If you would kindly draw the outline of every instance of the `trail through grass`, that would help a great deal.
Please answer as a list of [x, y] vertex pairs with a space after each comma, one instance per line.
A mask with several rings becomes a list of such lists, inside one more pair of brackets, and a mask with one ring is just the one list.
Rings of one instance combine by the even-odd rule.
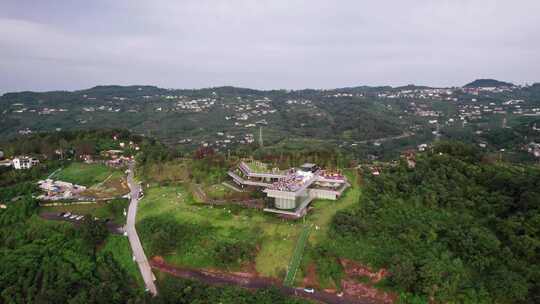
[[298, 269], [301, 263], [304, 251], [305, 246], [308, 240], [311, 229], [311, 225], [305, 225], [303, 228], [296, 245], [295, 250], [291, 258], [286, 276], [285, 275], [284, 284], [286, 286], [292, 286], [294, 282]]

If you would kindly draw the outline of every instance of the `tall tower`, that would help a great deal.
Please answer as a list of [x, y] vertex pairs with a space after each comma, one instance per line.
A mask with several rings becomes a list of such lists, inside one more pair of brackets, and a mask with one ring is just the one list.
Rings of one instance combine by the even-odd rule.
[[263, 147], [263, 137], [262, 130], [262, 126], [260, 126], [259, 131], [259, 146], [262, 147]]

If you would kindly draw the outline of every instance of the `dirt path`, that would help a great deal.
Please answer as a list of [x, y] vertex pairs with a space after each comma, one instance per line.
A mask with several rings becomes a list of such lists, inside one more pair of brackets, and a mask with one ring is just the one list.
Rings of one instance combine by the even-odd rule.
[[408, 131], [396, 136], [391, 136], [382, 138], [365, 140], [360, 141], [356, 141], [353, 143], [361, 144], [365, 144], [369, 142], [384, 142], [390, 140], [402, 139], [403, 138], [414, 136], [415, 134], [414, 132], [410, 132]]
[[166, 264], [160, 259], [154, 258], [150, 260], [150, 267], [177, 277], [196, 280], [212, 285], [233, 285], [249, 289], [257, 289], [273, 287], [278, 289], [282, 293], [289, 296], [294, 296], [331, 304], [376, 304], [381, 303], [370, 299], [362, 299], [350, 296], [344, 295], [340, 297], [335, 294], [322, 291], [316, 291], [313, 293], [307, 293], [301, 288], [295, 288], [283, 286], [279, 281], [275, 279], [256, 276], [248, 274], [240, 274], [219, 272], [179, 267]]

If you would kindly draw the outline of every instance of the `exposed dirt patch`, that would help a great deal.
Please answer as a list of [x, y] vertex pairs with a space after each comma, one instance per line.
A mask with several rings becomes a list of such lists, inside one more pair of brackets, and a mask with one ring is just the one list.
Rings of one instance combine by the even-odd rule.
[[255, 277], [255, 276], [259, 276], [259, 274], [256, 269], [256, 264], [254, 261], [250, 261], [252, 262], [246, 263], [243, 266], [242, 264], [241, 271], [242, 273], [246, 273], [250, 274]]
[[369, 282], [376, 283], [386, 277], [388, 273], [386, 269], [381, 269], [376, 272], [373, 271], [368, 267], [347, 259], [340, 259], [340, 262], [343, 267], [345, 272], [347, 276], [352, 277], [365, 277], [369, 278]]
[[93, 197], [99, 200], [102, 199], [108, 199], [121, 196], [127, 194], [129, 191], [129, 187], [128, 187], [124, 177], [116, 177], [112, 176], [112, 178], [107, 178], [104, 182], [95, 185], [82, 192], [81, 195]]
[[379, 290], [371, 286], [370, 284], [360, 283], [354, 280], [344, 279], [342, 283], [343, 292], [348, 295], [363, 298], [367, 298], [375, 300], [378, 303], [394, 303], [396, 296], [392, 294], [385, 292]]
[[306, 270], [306, 274], [303, 280], [303, 285], [306, 286], [315, 288], [319, 289], [320, 285], [317, 278], [316, 267], [314, 263], [310, 263], [312, 264], [309, 264]]
[[[344, 259], [340, 259], [340, 262], [344, 269], [346, 276], [341, 283], [343, 290], [345, 294], [357, 297], [373, 299], [379, 303], [393, 303], [398, 298], [395, 294], [379, 290], [373, 286], [375, 283], [379, 282], [388, 275], [387, 269], [382, 269], [375, 271], [366, 266], [350, 260]], [[365, 279], [365, 283], [359, 282]]]
[[346, 294], [339, 296], [333, 292], [317, 291], [314, 293], [307, 293], [301, 288], [295, 288], [283, 286], [279, 280], [272, 278], [258, 276], [254, 276], [250, 273], [236, 272], [233, 273], [224, 271], [201, 269], [194, 269], [175, 266], [165, 263], [163, 258], [159, 257], [154, 257], [149, 261], [152, 268], [168, 273], [174, 276], [190, 279], [195, 279], [213, 285], [234, 285], [252, 290], [256, 289], [273, 287], [278, 289], [282, 293], [289, 296], [306, 298], [320, 303], [339, 304], [370, 304], [389, 303], [371, 298], [361, 298]]

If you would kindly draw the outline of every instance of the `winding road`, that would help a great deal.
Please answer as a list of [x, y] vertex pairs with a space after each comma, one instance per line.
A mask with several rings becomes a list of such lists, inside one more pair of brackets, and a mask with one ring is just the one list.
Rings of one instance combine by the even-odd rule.
[[154, 282], [155, 278], [152, 272], [152, 270], [144, 251], [138, 235], [135, 228], [136, 215], [139, 199], [140, 188], [139, 184], [134, 181], [133, 176], [134, 162], [129, 163], [129, 170], [127, 178], [128, 185], [130, 189], [130, 195], [131, 201], [128, 210], [126, 227], [125, 227], [135, 260], [137, 262], [147, 290], [153, 295], [157, 295], [157, 289]]

